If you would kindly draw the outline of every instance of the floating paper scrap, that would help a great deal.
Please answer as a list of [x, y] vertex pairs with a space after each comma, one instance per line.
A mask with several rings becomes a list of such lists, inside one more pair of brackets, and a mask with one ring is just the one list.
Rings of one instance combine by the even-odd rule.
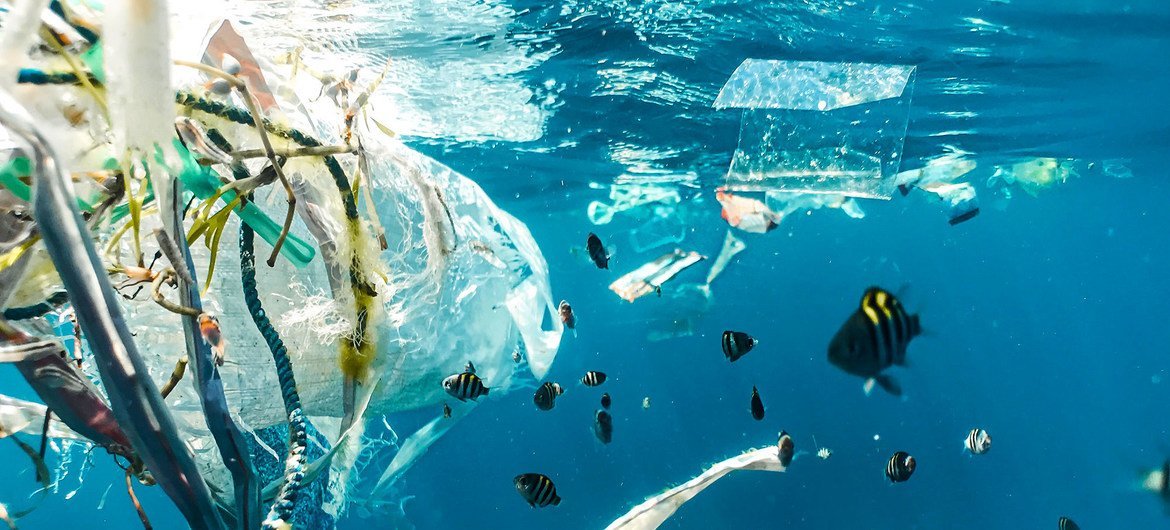
[[614, 281], [609, 287], [614, 292], [627, 301], [632, 302], [640, 297], [655, 291], [659, 287], [685, 269], [705, 258], [696, 252], [676, 249], [675, 250], [641, 266]]
[[771, 446], [749, 451], [719, 463], [687, 482], [647, 500], [608, 526], [605, 530], [655, 530], [680, 507], [716, 481], [731, 472], [741, 470], [763, 470], [777, 472], [783, 472], [787, 469], [780, 463], [777, 446]]

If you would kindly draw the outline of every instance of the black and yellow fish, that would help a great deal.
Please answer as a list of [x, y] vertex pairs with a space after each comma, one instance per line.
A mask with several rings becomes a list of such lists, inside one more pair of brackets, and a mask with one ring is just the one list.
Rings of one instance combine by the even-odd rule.
[[734, 331], [727, 330], [723, 332], [721, 340], [722, 351], [729, 361], [733, 362], [744, 356], [754, 348], [759, 343], [756, 339], [744, 332]]
[[606, 381], [607, 377], [605, 373], [598, 371], [587, 371], [585, 375], [581, 378], [584, 385], [592, 387], [600, 385]]
[[608, 269], [608, 262], [610, 258], [600, 238], [595, 233], [589, 233], [587, 241], [587, 250], [591, 259], [599, 269]]
[[893, 483], [904, 482], [909, 480], [916, 468], [916, 461], [914, 457], [903, 451], [897, 451], [889, 460], [887, 465], [885, 474]]
[[1058, 530], [1080, 530], [1080, 527], [1071, 519], [1065, 516], [1061, 516], [1058, 521]]
[[447, 377], [441, 384], [448, 394], [462, 401], [469, 399], [475, 401], [479, 396], [488, 395], [490, 389], [484, 385], [483, 381], [474, 372], [474, 368], [469, 363], [467, 371]]
[[765, 412], [763, 404], [757, 389], [754, 385], [751, 400], [751, 413], [753, 418], [757, 420], [761, 420], [764, 418]]
[[605, 410], [598, 409], [595, 414], [594, 432], [596, 437], [604, 444], [608, 444], [612, 441], [613, 423], [612, 416]]
[[556, 487], [548, 476], [537, 473], [525, 473], [514, 478], [514, 484], [518, 493], [532, 507], [545, 507], [551, 505], [555, 506], [560, 504], [561, 500], [557, 493]]
[[550, 382], [544, 382], [537, 390], [534, 395], [534, 402], [538, 409], [546, 411], [552, 409], [555, 405], [555, 400], [559, 395], [563, 394], [563, 389], [559, 384]]
[[867, 378], [867, 393], [875, 382], [888, 392], [897, 396], [901, 396], [901, 388], [894, 379], [881, 371], [893, 365], [905, 365], [907, 347], [910, 340], [922, 333], [918, 315], [909, 314], [893, 294], [878, 287], [871, 287], [865, 291], [858, 308], [845, 322], [833, 338], [828, 349], [829, 361], [847, 373]]

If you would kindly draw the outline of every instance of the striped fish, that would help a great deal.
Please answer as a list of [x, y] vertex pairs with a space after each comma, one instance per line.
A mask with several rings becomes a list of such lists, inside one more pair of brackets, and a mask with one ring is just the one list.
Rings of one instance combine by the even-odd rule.
[[556, 488], [550, 478], [545, 475], [537, 473], [525, 473], [514, 478], [514, 484], [519, 494], [532, 507], [545, 507], [551, 505], [555, 506], [560, 504], [561, 499], [557, 494]]
[[598, 371], [587, 371], [583, 377], [582, 382], [584, 385], [592, 387], [600, 385], [606, 381], [607, 377], [605, 373]]
[[466, 371], [459, 374], [455, 374], [448, 377], [442, 382], [443, 387], [449, 395], [463, 401], [470, 399], [474, 401], [479, 397], [488, 394], [490, 389], [485, 386], [482, 380], [472, 372]]
[[1058, 530], [1080, 530], [1080, 527], [1072, 520], [1065, 516], [1061, 516], [1058, 521]]
[[903, 451], [898, 451], [892, 456], [888, 462], [886, 470], [886, 476], [894, 483], [908, 481], [916, 469], [916, 462], [914, 457]]
[[551, 410], [555, 405], [555, 398], [563, 393], [563, 389], [559, 384], [550, 382], [544, 382], [537, 390], [534, 395], [534, 402], [538, 409], [546, 411]]
[[906, 365], [906, 350], [910, 340], [922, 333], [918, 315], [909, 314], [893, 294], [878, 287], [871, 287], [865, 291], [858, 308], [845, 322], [833, 338], [828, 349], [828, 357], [831, 363], [848, 373], [867, 378], [866, 386], [867, 394], [875, 382], [892, 395], [901, 396], [901, 389], [893, 377], [880, 373], [891, 365]]
[[742, 332], [728, 330], [723, 332], [721, 343], [723, 352], [730, 362], [734, 362], [748, 353], [758, 344], [757, 340], [746, 333]]
[[982, 429], [976, 428], [972, 428], [965, 440], [965, 448], [971, 453], [975, 455], [981, 455], [986, 453], [991, 449], [992, 439], [988, 432]]

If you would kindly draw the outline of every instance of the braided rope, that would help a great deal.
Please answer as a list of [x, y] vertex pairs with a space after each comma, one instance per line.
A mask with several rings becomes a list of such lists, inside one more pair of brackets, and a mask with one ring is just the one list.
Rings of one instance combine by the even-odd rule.
[[240, 239], [241, 281], [246, 305], [253, 320], [271, 351], [275, 364], [283, 401], [289, 421], [289, 451], [285, 463], [284, 482], [263, 523], [264, 530], [289, 528], [298, 494], [304, 484], [307, 455], [307, 426], [296, 385], [292, 364], [287, 349], [262, 307], [257, 290], [254, 249], [254, 230], [241, 222]]

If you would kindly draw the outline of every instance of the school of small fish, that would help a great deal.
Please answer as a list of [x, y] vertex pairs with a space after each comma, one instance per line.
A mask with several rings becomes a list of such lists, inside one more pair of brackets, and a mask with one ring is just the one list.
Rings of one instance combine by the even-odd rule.
[[[864, 391], [867, 396], [876, 385], [895, 397], [903, 395], [901, 385], [885, 371], [894, 366], [905, 366], [907, 350], [911, 340], [923, 333], [918, 315], [907, 311], [896, 295], [875, 285], [865, 290], [858, 304], [829, 342], [827, 360], [845, 373], [865, 378]], [[514, 485], [523, 500], [533, 507], [557, 506], [561, 501], [554, 484], [548, 476], [538, 473], [525, 473], [515, 477]], [[488, 389], [475, 373], [474, 367], [469, 361], [463, 372], [449, 376], [443, 382], [444, 389], [452, 396], [462, 401], [488, 394]], [[755, 349], [761, 342], [745, 331], [725, 330], [721, 336], [721, 352], [733, 364]], [[897, 451], [886, 461], [885, 476], [892, 484], [909, 481], [917, 469], [917, 459], [906, 451]], [[595, 436], [602, 444], [611, 444], [613, 435], [613, 417], [610, 412], [611, 396], [607, 391], [600, 396], [600, 408], [595, 411], [592, 429]], [[1170, 459], [1161, 468], [1150, 471], [1145, 475], [1144, 488], [1160, 494], [1170, 507]], [[540, 411], [552, 411], [558, 397], [564, 394], [564, 388], [556, 382], [545, 381], [537, 389], [532, 400]], [[964, 450], [972, 455], [986, 455], [992, 447], [992, 436], [987, 430], [977, 427], [970, 429], [964, 440]], [[598, 235], [589, 233], [586, 248], [591, 261], [600, 269], [607, 269], [611, 257]], [[792, 435], [781, 430], [776, 445], [779, 463], [787, 469], [798, 455]], [[765, 407], [758, 388], [753, 385], [750, 402], [750, 412], [753, 419], [761, 422], [765, 417]], [[559, 317], [567, 329], [576, 330], [577, 318], [569, 302], [562, 300], [558, 307]], [[579, 380], [585, 387], [596, 387], [605, 383], [608, 377], [604, 371], [588, 370]], [[1074, 521], [1062, 516], [1057, 523], [1060, 530], [1080, 530]], [[814, 455], [825, 461], [833, 455], [831, 449], [817, 446]], [[651, 397], [644, 396], [641, 408], [650, 409]], [[443, 416], [450, 418], [452, 409], [444, 403]], [[517, 364], [523, 359], [518, 350], [511, 355]]]

